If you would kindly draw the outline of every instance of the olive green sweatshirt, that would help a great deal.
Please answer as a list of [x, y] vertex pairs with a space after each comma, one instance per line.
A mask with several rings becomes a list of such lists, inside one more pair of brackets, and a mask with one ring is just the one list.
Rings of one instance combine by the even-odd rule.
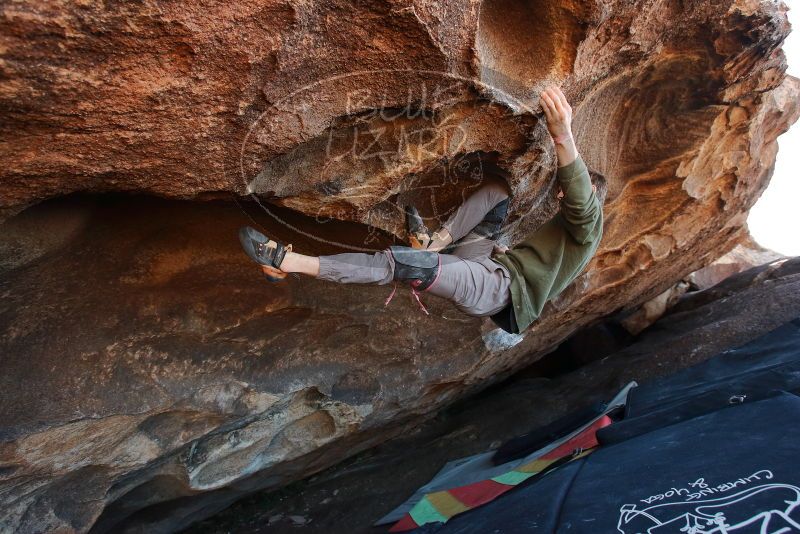
[[540, 315], [546, 302], [564, 290], [582, 271], [595, 253], [602, 235], [603, 216], [601, 203], [592, 189], [587, 168], [579, 155], [574, 162], [558, 169], [557, 176], [564, 194], [560, 212], [517, 245], [494, 259], [509, 269], [511, 276], [511, 298], [518, 331], [522, 332]]

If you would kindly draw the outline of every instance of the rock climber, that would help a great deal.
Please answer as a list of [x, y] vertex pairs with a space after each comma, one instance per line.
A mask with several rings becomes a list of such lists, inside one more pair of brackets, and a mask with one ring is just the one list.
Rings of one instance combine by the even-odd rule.
[[512, 333], [521, 333], [539, 316], [546, 302], [560, 293], [581, 273], [595, 252], [601, 239], [603, 222], [602, 205], [591, 182], [587, 168], [577, 151], [571, 131], [572, 110], [561, 90], [553, 85], [542, 91], [540, 99], [549, 132], [554, 142], [557, 154], [561, 205], [559, 213], [511, 249], [499, 248], [495, 242], [506, 214], [509, 198], [506, 186], [490, 183], [475, 191], [436, 232], [429, 233], [414, 208], [407, 208], [407, 223], [411, 247], [395, 246], [374, 254], [350, 253], [316, 257], [297, 253], [250, 227], [242, 228], [238, 236], [247, 255], [258, 264], [270, 281], [280, 281], [289, 273], [300, 273], [335, 282], [354, 284], [387, 284], [393, 281], [407, 282], [416, 298], [422, 291], [451, 300], [460, 311], [471, 316], [489, 316], [503, 329]]

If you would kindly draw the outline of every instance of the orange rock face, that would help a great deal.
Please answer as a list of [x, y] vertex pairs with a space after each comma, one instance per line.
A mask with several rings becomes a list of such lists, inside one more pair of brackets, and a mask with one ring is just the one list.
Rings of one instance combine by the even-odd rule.
[[[30, 0], [0, 6], [0, 217], [1, 257], [0, 372], [0, 503], [9, 531], [112, 531], [124, 524], [174, 529], [254, 489], [286, 484], [401, 431], [423, 416], [532, 362], [583, 325], [616, 310], [637, 306], [722, 255], [741, 239], [747, 212], [768, 183], [777, 150], [776, 137], [798, 118], [800, 82], [786, 75], [781, 43], [789, 31], [784, 4], [757, 0], [674, 2], [495, 0], [309, 0], [82, 2]], [[94, 214], [35, 211], [8, 218], [42, 201], [74, 192], [134, 192], [181, 199], [257, 199], [273, 217], [255, 216], [276, 235], [311, 253], [376, 248], [401, 235], [402, 205], [415, 202], [431, 223], [447, 215], [488, 173], [506, 178], [514, 194], [504, 238], [513, 244], [555, 212], [555, 155], [538, 107], [538, 93], [547, 83], [560, 83], [573, 105], [576, 142], [605, 198], [605, 238], [586, 272], [555, 301], [515, 346], [487, 321], [462, 317], [442, 301], [427, 320], [405, 302], [381, 316], [384, 288], [341, 288], [303, 279], [264, 289], [235, 245], [235, 227], [249, 222], [234, 205], [131, 202], [127, 208]]]

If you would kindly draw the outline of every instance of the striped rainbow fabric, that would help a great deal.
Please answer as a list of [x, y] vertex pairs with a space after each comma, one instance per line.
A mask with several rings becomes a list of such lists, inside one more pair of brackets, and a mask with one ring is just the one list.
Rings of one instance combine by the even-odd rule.
[[570, 461], [589, 455], [597, 446], [596, 431], [612, 423], [608, 416], [603, 416], [581, 432], [561, 445], [549, 452], [525, 463], [508, 472], [490, 479], [450, 489], [433, 492], [425, 495], [405, 516], [392, 526], [389, 532], [401, 532], [411, 530], [428, 523], [443, 523], [457, 515], [492, 501], [497, 497], [510, 490], [522, 482], [540, 473], [558, 461]]

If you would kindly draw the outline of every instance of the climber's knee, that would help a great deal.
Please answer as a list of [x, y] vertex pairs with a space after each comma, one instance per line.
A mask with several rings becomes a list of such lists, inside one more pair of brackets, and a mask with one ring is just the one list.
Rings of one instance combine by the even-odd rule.
[[394, 279], [407, 282], [415, 289], [423, 291], [429, 289], [436, 281], [441, 271], [441, 259], [438, 253], [401, 246], [393, 246], [389, 249], [394, 261]]

